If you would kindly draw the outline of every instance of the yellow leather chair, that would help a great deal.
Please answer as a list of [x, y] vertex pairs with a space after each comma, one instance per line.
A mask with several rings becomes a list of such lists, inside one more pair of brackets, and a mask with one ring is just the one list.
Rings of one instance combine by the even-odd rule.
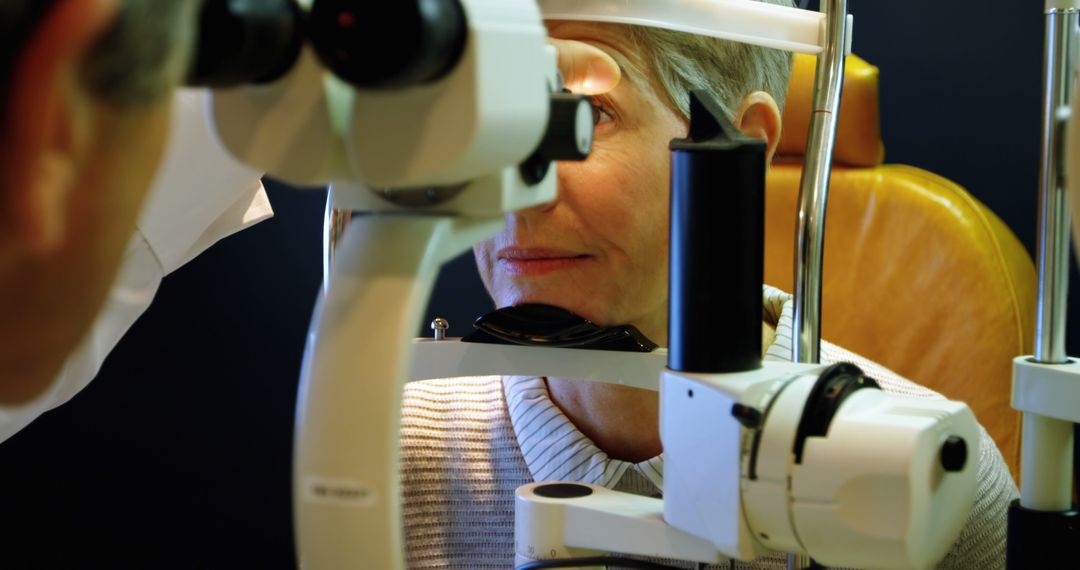
[[[884, 148], [880, 134], [877, 68], [852, 55], [847, 62], [826, 220], [822, 322], [823, 338], [878, 362], [909, 379], [954, 399], [966, 401], [997, 443], [1016, 478], [1019, 472], [1020, 416], [1010, 408], [1011, 362], [1016, 355], [1031, 354], [1034, 325], [1036, 276], [1032, 258], [1007, 226], [993, 213], [957, 184], [915, 167], [883, 164]], [[784, 119], [784, 133], [767, 181], [765, 281], [790, 292], [793, 288], [793, 255], [798, 195], [816, 61], [810, 56], [796, 56]]]

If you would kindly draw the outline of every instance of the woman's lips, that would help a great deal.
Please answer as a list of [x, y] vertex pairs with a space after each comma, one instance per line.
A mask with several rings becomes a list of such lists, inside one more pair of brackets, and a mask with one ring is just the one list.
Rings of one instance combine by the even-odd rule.
[[525, 276], [536, 276], [567, 269], [577, 267], [592, 260], [592, 256], [571, 251], [547, 248], [531, 248], [510, 247], [499, 250], [495, 256], [500, 268], [512, 275]]

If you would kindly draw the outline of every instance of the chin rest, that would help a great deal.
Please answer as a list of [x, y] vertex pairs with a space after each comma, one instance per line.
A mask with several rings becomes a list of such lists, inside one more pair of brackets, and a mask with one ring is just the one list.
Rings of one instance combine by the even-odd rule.
[[634, 352], [651, 352], [658, 347], [635, 327], [628, 325], [601, 327], [565, 309], [545, 304], [523, 304], [496, 310], [478, 318], [474, 324], [476, 330], [463, 338], [463, 342], [483, 343]]

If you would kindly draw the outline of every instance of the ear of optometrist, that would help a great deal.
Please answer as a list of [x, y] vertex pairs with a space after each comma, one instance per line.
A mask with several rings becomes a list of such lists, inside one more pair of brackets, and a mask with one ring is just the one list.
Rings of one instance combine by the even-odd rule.
[[[260, 180], [260, 173], [237, 163], [220, 145], [204, 119], [208, 113], [208, 103], [204, 93], [197, 90], [183, 90], [174, 96], [172, 128], [163, 158], [123, 255], [122, 266], [105, 303], [90, 331], [66, 360], [61, 371], [42, 394], [31, 401], [12, 406], [0, 397], [0, 443], [30, 423], [44, 412], [67, 401], [89, 384], [112, 349], [151, 303], [164, 276], [177, 269], [223, 238], [269, 218], [272, 210]], [[0, 381], [5, 379], [0, 369]]]
[[0, 182], [5, 191], [0, 212], [4, 212], [3, 224], [27, 253], [48, 255], [62, 243], [66, 229], [66, 209], [81, 166], [93, 136], [87, 101], [73, 86], [78, 83], [79, 64], [93, 42], [111, 22], [118, 8], [117, 0], [92, 0], [84, 2], [65, 2], [48, 16], [26, 46], [21, 59], [15, 67], [8, 96], [8, 110], [20, 110], [6, 114], [5, 132], [0, 133], [0, 148], [5, 179]]
[[599, 95], [613, 90], [621, 81], [621, 69], [612, 57], [598, 48], [580, 41], [555, 39], [548, 40], [558, 51], [558, 64], [566, 88], [575, 93], [586, 95]]
[[[99, 211], [91, 211], [86, 195], [95, 192], [79, 190], [97, 166], [96, 141], [103, 136], [104, 113], [82, 80], [81, 71], [97, 41], [118, 15], [118, 0], [56, 1], [41, 13], [33, 27], [3, 43], [0, 107], [0, 402], [23, 402], [42, 392], [87, 325], [106, 288], [109, 259], [103, 254], [117, 252], [107, 245], [124, 245], [108, 232], [93, 240], [84, 239]], [[95, 200], [96, 210], [122, 210], [126, 206], [132, 220], [137, 212], [137, 202]], [[30, 2], [21, 3], [30, 12]]]

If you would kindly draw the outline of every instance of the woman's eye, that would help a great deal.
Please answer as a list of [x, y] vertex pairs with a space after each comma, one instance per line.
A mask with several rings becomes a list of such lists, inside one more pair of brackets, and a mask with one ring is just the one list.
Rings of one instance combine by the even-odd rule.
[[600, 104], [593, 100], [592, 104], [593, 126], [598, 126], [602, 124], [613, 120], [612, 115]]

